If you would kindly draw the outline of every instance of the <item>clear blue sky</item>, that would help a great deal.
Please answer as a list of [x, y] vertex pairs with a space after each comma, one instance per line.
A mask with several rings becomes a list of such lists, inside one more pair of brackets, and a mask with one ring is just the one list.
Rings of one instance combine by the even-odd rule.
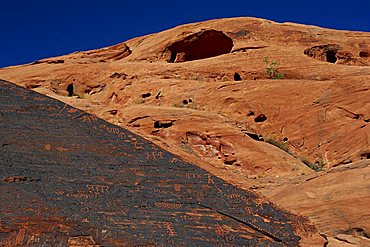
[[75, 51], [93, 49], [115, 44], [134, 37], [167, 29], [181, 24], [217, 18], [226, 17], [248, 16], [259, 17], [281, 22], [287, 21], [338, 29], [365, 31], [370, 32], [370, 0], [339, 0], [335, 1], [317, 0], [306, 1], [292, 0], [242, 0], [212, 1], [204, 0], [170, 1], [164, 0], [152, 1], [88, 0], [0, 0], [1, 25], [0, 30], [0, 67], [31, 62], [42, 58], [65, 54]]

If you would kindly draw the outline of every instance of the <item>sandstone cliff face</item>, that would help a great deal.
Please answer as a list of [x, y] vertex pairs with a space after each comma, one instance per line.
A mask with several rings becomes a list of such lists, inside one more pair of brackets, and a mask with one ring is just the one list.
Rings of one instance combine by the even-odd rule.
[[[251, 188], [263, 192], [277, 202], [282, 198], [289, 180], [317, 174], [309, 166], [327, 171], [334, 167], [352, 166], [354, 162], [370, 158], [370, 79], [370, 33], [339, 31], [290, 23], [281, 24], [256, 18], [231, 18], [184, 25], [158, 33], [136, 38], [111, 47], [41, 60], [32, 64], [0, 69], [0, 77], [68, 103], [94, 114], [112, 123], [125, 127], [189, 161], [242, 188]], [[369, 236], [368, 221], [362, 224], [355, 220], [349, 225], [336, 221], [331, 230], [319, 229], [333, 237], [354, 228], [362, 229], [364, 236]], [[327, 210], [316, 211], [313, 205], [300, 213], [309, 217], [320, 227], [322, 219], [330, 215]], [[270, 65], [263, 63], [266, 57], [278, 63], [278, 71], [285, 75], [283, 80], [271, 80], [265, 70]], [[281, 205], [294, 211], [301, 204], [293, 205], [302, 193], [301, 189], [291, 190], [288, 202]], [[311, 181], [318, 188], [329, 186], [320, 179]], [[73, 84], [73, 93], [80, 97], [68, 97], [67, 86]], [[347, 185], [333, 179], [330, 183], [350, 188], [352, 181]], [[350, 199], [356, 194], [346, 193], [349, 203], [365, 203]], [[367, 215], [366, 208], [361, 208], [356, 217]], [[338, 196], [331, 196], [331, 203], [336, 204]], [[364, 196], [370, 197], [369, 189], [364, 189]], [[325, 203], [317, 198], [317, 204]], [[325, 173], [321, 177], [332, 176]], [[303, 202], [309, 200], [303, 196]]]
[[[370, 162], [366, 160], [347, 165], [313, 176], [303, 177], [291, 180], [291, 181], [268, 192], [266, 196], [282, 207], [289, 208], [296, 212], [309, 216], [316, 224], [319, 229], [327, 236], [334, 236], [338, 239], [346, 235], [353, 235], [357, 237], [359, 243], [369, 239], [366, 239], [370, 230], [369, 224], [370, 216], [367, 212], [370, 201], [370, 193], [369, 189], [370, 183]], [[349, 243], [356, 244], [356, 240], [350, 240]], [[361, 245], [366, 246], [366, 244], [359, 244]]]

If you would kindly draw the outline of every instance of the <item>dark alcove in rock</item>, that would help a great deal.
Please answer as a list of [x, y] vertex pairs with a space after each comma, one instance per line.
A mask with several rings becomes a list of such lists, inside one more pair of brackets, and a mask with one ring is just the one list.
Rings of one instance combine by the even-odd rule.
[[326, 54], [326, 61], [330, 63], [336, 63], [337, 59], [336, 55], [337, 53], [337, 51], [335, 51], [329, 50], [331, 51], [327, 51]]
[[204, 31], [198, 32], [188, 36], [174, 43], [167, 47], [165, 52], [168, 54], [168, 62], [173, 63], [183, 62], [195, 60], [208, 58], [225, 54], [230, 53], [232, 49], [233, 45], [233, 40], [222, 32], [215, 30], [206, 30]]
[[324, 61], [331, 63], [336, 63], [338, 59], [337, 58], [337, 53], [340, 48], [339, 45], [333, 44], [328, 44], [326, 45], [322, 45], [314, 46], [310, 48], [305, 49], [304, 54], [308, 56], [319, 60]]
[[70, 97], [73, 96], [74, 92], [74, 88], [73, 84], [68, 84], [66, 91], [68, 92], [68, 96]]

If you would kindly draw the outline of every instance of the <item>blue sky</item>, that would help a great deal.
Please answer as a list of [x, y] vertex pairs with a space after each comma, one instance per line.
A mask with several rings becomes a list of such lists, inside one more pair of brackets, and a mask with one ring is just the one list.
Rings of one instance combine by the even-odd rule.
[[294, 0], [290, 1], [280, 0], [257, 0], [195, 1], [191, 0], [183, 1], [168, 0], [149, 1], [89, 0], [0, 0], [1, 25], [0, 32], [0, 67], [19, 64], [28, 63], [42, 58], [66, 54], [75, 51], [93, 49], [115, 44], [134, 37], [167, 29], [182, 24], [224, 17], [250, 16], [263, 18], [281, 22], [287, 21], [308, 24], [337, 29], [365, 31], [370, 32], [370, 0], [354, 0], [350, 1], [342, 0], [332, 1], [320, 0], [302, 1]]

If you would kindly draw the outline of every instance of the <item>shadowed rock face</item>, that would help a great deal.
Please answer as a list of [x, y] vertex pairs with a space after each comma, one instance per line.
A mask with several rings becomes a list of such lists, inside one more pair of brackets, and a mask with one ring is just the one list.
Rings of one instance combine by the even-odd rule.
[[233, 40], [222, 32], [214, 30], [206, 30], [188, 36], [181, 40], [174, 43], [167, 48], [170, 52], [170, 58], [168, 61], [172, 63], [175, 62], [183, 62], [201, 59], [208, 58], [232, 52], [231, 51], [233, 46]]
[[328, 62], [329, 63], [336, 63], [346, 65], [368, 66], [366, 65], [368, 64], [361, 60], [361, 57], [365, 57], [367, 56], [360, 56], [363, 55], [361, 52], [359, 54], [360, 58], [358, 58], [354, 57], [354, 55], [347, 51], [342, 50], [342, 49], [339, 45], [335, 44], [328, 44], [326, 45], [320, 45], [305, 49], [304, 54], [308, 56], [319, 60]]
[[304, 54], [308, 56], [319, 60], [324, 61], [331, 63], [335, 63], [337, 62], [337, 58], [336, 56], [340, 48], [339, 45], [333, 44], [329, 44], [327, 45], [322, 45], [316, 46], [309, 48], [305, 49]]
[[263, 246], [270, 245], [277, 246], [288, 245], [297, 246], [301, 237], [296, 230], [302, 235], [309, 234], [317, 234], [317, 229], [308, 224], [304, 218], [295, 216], [281, 210], [253, 192], [241, 190], [193, 165], [183, 161], [153, 144], [126, 130], [110, 124], [71, 106], [19, 87], [4, 81], [0, 81], [0, 216], [0, 245], [49, 246], [66, 245], [73, 246], [172, 245], [195, 245], [202, 246], [220, 244]]

